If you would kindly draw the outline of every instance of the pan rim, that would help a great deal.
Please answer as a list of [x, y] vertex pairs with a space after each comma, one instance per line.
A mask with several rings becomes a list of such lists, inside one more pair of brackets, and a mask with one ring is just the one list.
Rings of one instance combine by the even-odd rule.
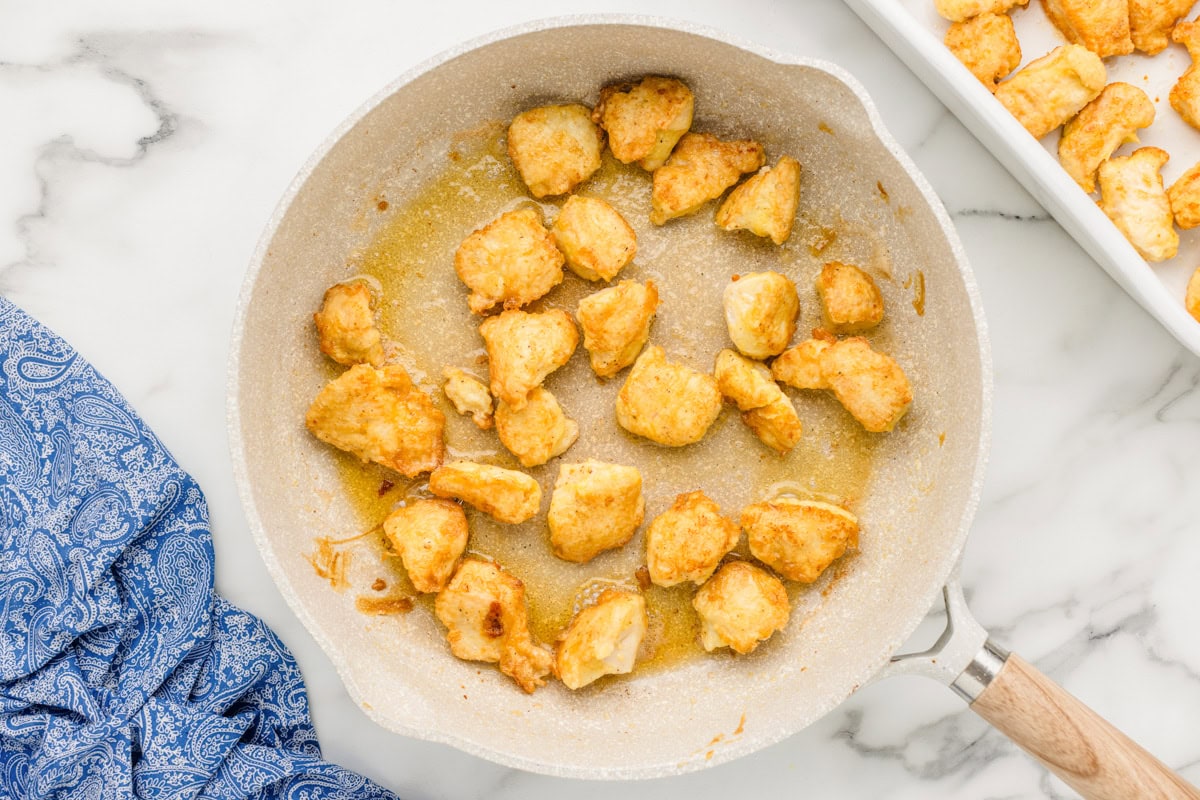
[[933, 213], [957, 263], [972, 313], [980, 362], [980, 436], [968, 494], [954, 542], [928, 572], [931, 579], [920, 608], [931, 608], [958, 566], [979, 503], [990, 450], [993, 380], [990, 341], [979, 288], [951, 218], [931, 185], [888, 130], [867, 91], [850, 73], [832, 62], [783, 53], [704, 25], [658, 16], [622, 14], [586, 14], [545, 18], [507, 27], [461, 43], [418, 64], [387, 83], [333, 129], [299, 169], [269, 217], [252, 256], [238, 296], [226, 380], [226, 428], [235, 482], [254, 542], [271, 577], [290, 608], [332, 664], [354, 703], [382, 728], [417, 739], [444, 744], [503, 766], [557, 777], [615, 780], [647, 779], [696, 771], [735, 759], [778, 743], [830, 713], [861, 687], [873, 681], [926, 616], [923, 612], [897, 626], [899, 634], [847, 681], [850, 690], [843, 696], [825, 696], [824, 702], [811, 705], [802, 724], [785, 724], [742, 737], [711, 754], [630, 767], [548, 763], [484, 745], [466, 734], [425, 727], [415, 727], [377, 711], [364, 697], [344, 656], [303, 605], [292, 601], [296, 593], [269, 541], [252, 493], [242, 428], [239, 380], [244, 329], [251, 299], [267, 253], [283, 219], [311, 175], [350, 130], [396, 91], [459, 56], [504, 40], [560, 28], [613, 25], [637, 26], [693, 35], [741, 49], [782, 66], [804, 67], [824, 72], [848, 87], [862, 106], [876, 138], [908, 175]]

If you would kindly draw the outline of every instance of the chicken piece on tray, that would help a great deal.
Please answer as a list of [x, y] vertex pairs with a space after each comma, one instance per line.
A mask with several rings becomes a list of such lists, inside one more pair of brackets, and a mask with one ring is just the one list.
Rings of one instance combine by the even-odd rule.
[[1200, 267], [1191, 276], [1187, 286], [1185, 302], [1187, 311], [1200, 323]]
[[1106, 83], [1107, 72], [1099, 56], [1082, 46], [1069, 44], [1057, 48], [1047, 55], [1030, 63], [997, 88], [995, 96], [1035, 139], [1040, 139], [1064, 124], [1100, 94]]
[[633, 591], [609, 589], [601, 593], [594, 604], [581, 610], [559, 638], [554, 668], [555, 673], [570, 690], [579, 689], [608, 674], [622, 675], [632, 672], [639, 647], [648, 627], [645, 601], [641, 595]]
[[1121, 231], [1141, 256], [1149, 262], [1160, 262], [1175, 257], [1179, 247], [1179, 237], [1174, 228], [1174, 217], [1169, 196], [1164, 188], [1160, 171], [1170, 157], [1167, 152], [1155, 147], [1142, 147], [1129, 156], [1114, 158], [1103, 163], [1098, 171], [1101, 194], [1100, 207]]
[[1108, 160], [1114, 151], [1123, 144], [1138, 142], [1136, 131], [1150, 126], [1156, 117], [1154, 106], [1144, 91], [1127, 83], [1117, 82], [1107, 86], [1098, 97], [1081, 110], [1078, 115], [1066, 123], [1059, 144], [1058, 152], [1061, 165], [1085, 192], [1092, 193], [1096, 188], [1096, 173], [1102, 163]]
[[714, 377], [682, 365], [668, 362], [661, 347], [649, 346], [637, 359], [618, 395], [616, 403], [617, 422], [626, 430], [662, 445], [677, 447], [699, 442], [719, 415], [722, 407], [722, 397]]
[[790, 605], [785, 588], [779, 580], [768, 572], [745, 561], [733, 561], [724, 565], [694, 596], [693, 606], [701, 617], [701, 643], [708, 652], [726, 646], [743, 655], [752, 652], [758, 645], [786, 626], [790, 613]]
[[945, 45], [989, 91], [995, 92], [997, 83], [1019, 66], [1022, 56], [1020, 47], [1011, 18], [1006, 13], [984, 13], [970, 19], [952, 24], [944, 37]]
[[1030, 0], [935, 0], [935, 6], [938, 13], [944, 18], [953, 22], [961, 22], [983, 14], [1002, 14], [1015, 7], [1025, 7]]
[[1167, 48], [1170, 42], [1170, 35], [1177, 22], [1189, 13], [1196, 0], [1129, 0], [1129, 9], [1131, 36], [1136, 49], [1148, 55], [1154, 55]]
[[543, 224], [539, 212], [530, 207], [504, 213], [492, 222], [469, 235], [455, 253], [455, 270], [461, 280], [472, 291], [467, 301], [471, 311], [480, 315], [499, 303], [506, 309], [516, 309], [543, 296], [562, 281], [564, 257], [557, 247], [553, 237]]
[[1185, 46], [1192, 61], [1190, 65], [1172, 89], [1169, 95], [1170, 104], [1188, 124], [1200, 130], [1200, 62], [1200, 21], [1178, 23], [1172, 33], [1172, 40]]
[[1042, 0], [1048, 17], [1068, 41], [1083, 46], [1101, 58], [1132, 53], [1135, 46], [1131, 37], [1129, 0]]

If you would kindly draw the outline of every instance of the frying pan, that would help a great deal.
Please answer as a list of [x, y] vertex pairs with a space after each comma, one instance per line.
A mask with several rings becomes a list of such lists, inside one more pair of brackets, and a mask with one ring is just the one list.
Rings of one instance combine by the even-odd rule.
[[[959, 561], [979, 497], [989, 439], [991, 372], [987, 335], [977, 288], [950, 220], [933, 191], [885, 129], [861, 86], [837, 66], [779, 54], [692, 26], [636, 16], [555, 19], [505, 31], [445, 53], [396, 80], [343, 124], [302, 170], [271, 220], [247, 275], [238, 313], [230, 368], [229, 427], [236, 477], [256, 543], [283, 595], [334, 663], [352, 696], [381, 726], [413, 737], [442, 742], [505, 765], [560, 776], [615, 779], [647, 778], [698, 769], [749, 754], [798, 731], [826, 714], [868, 681], [902, 673], [922, 674], [952, 687], [974, 709], [1088, 798], [1200, 797], [1193, 788], [1018, 657], [994, 645], [966, 609], [958, 578]], [[599, 85], [647, 74], [679, 75], [698, 97], [695, 129], [750, 133], [764, 141], [771, 157], [790, 152], [805, 165], [802, 215], [828, 213], [870, 237], [896, 333], [890, 347], [917, 387], [917, 403], [903, 429], [877, 443], [870, 482], [856, 509], [865, 524], [859, 553], [841, 579], [828, 585], [787, 631], [749, 657], [701, 659], [573, 695], [556, 682], [527, 697], [495, 670], [451, 658], [441, 628], [428, 613], [366, 618], [316, 574], [306, 557], [315, 538], [358, 526], [330, 453], [302, 429], [303, 410], [328, 373], [311, 338], [311, 315], [325, 287], [346, 277], [346, 264], [366, 246], [381, 185], [398, 207], [464, 135], [543, 101], [594, 100]], [[940, 595], [949, 623], [934, 649], [922, 654], [896, 655]], [[922, 316], [908, 311], [912, 297], [902, 280], [921, 272], [927, 289]]]

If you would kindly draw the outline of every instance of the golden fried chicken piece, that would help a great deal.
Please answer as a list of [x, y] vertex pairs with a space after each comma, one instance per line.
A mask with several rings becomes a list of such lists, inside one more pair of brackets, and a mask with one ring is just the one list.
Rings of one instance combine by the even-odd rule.
[[1169, 43], [1169, 36], [1178, 21], [1189, 13], [1196, 0], [1129, 0], [1129, 11], [1131, 35], [1135, 48], [1148, 55], [1154, 55], [1165, 49]]
[[746, 140], [724, 142], [709, 134], [689, 133], [681, 139], [665, 165], [654, 171], [653, 177], [651, 222], [659, 226], [672, 219], [694, 213], [706, 203], [719, 197], [745, 173], [758, 170], [765, 162], [763, 147], [757, 142]]
[[1057, 48], [1047, 55], [1030, 63], [997, 88], [995, 96], [1034, 138], [1040, 139], [1062, 125], [1099, 94], [1105, 85], [1107, 72], [1099, 56], [1082, 46], [1070, 44]]
[[564, 560], [582, 563], [589, 561], [601, 552], [625, 545], [643, 521], [644, 511], [641, 474], [637, 468], [590, 460], [583, 463], [562, 465], [552, 495], [547, 519], [553, 553]]
[[659, 302], [657, 289], [652, 281], [642, 284], [632, 281], [622, 281], [616, 285], [581, 299], [576, 315], [584, 332], [583, 346], [588, 350], [592, 369], [599, 376], [608, 378], [633, 363], [648, 339], [649, 330]]
[[1186, 47], [1192, 63], [1180, 78], [1169, 94], [1170, 104], [1188, 124], [1200, 130], [1200, 21], [1178, 23], [1172, 33], [1172, 39]]
[[637, 248], [636, 233], [619, 212], [603, 199], [574, 195], [566, 201], [552, 225], [552, 231], [557, 245], [564, 255], [568, 267], [583, 279], [592, 281], [599, 280], [610, 281], [634, 258]]
[[702, 585], [713, 574], [723, 557], [737, 546], [741, 531], [736, 523], [721, 514], [719, 505], [706, 496], [701, 490], [678, 495], [671, 507], [651, 521], [646, 534], [646, 557], [650, 580], [656, 585], [668, 587], [687, 581]]
[[1047, 16], [1069, 42], [1083, 46], [1101, 58], [1132, 53], [1134, 44], [1131, 38], [1129, 0], [1042, 0]]
[[498, 663], [501, 671], [514, 679], [527, 694], [546, 684], [544, 678], [552, 669], [554, 655], [534, 641], [529, 631], [524, 585], [521, 581], [492, 562], [469, 558], [464, 560], [448, 585], [435, 599], [435, 615], [448, 628], [447, 639], [454, 656], [465, 660]]
[[484, 227], [475, 231], [462, 242], [455, 254], [455, 270], [465, 285], [473, 291], [467, 301], [472, 312], [481, 314], [499, 303], [506, 309], [518, 308], [543, 296], [562, 281], [564, 257], [555, 245], [554, 238], [544, 226], [537, 211], [531, 207], [505, 213]]
[[507, 311], [485, 320], [479, 328], [489, 357], [491, 394], [517, 412], [524, 407], [527, 395], [551, 373], [568, 362], [578, 343], [578, 332], [568, 313], [560, 309], [553, 309], [539, 313], [528, 313], [520, 311]]
[[809, 389], [818, 390], [831, 388], [822, 375], [820, 365], [820, 356], [830, 346], [830, 342], [820, 339], [814, 338], [805, 341], [794, 347], [787, 350], [771, 363], [772, 376], [777, 380], [798, 389]]
[[707, 652], [727, 646], [739, 654], [751, 653], [758, 645], [786, 626], [790, 613], [790, 605], [784, 585], [768, 572], [745, 561], [733, 561], [726, 564], [696, 593], [692, 603], [702, 621], [701, 642]]
[[907, 411], [913, 399], [910, 383], [900, 366], [887, 355], [873, 351], [866, 339], [855, 337], [837, 342], [823, 351], [820, 358], [822, 376], [840, 402], [869, 432], [890, 432]]
[[782, 498], [774, 501], [755, 503], [743, 509], [740, 519], [741, 527], [746, 531], [752, 555], [785, 578], [811, 584], [836, 560], [850, 548], [857, 548], [859, 527], [856, 516], [841, 508], [827, 503], [789, 498]]
[[502, 444], [517, 457], [523, 467], [529, 468], [543, 464], [566, 451], [578, 439], [579, 427], [573, 420], [567, 418], [553, 394], [539, 386], [531, 391], [523, 408], [515, 410], [502, 401], [498, 404], [495, 415], [496, 430]]
[[1150, 126], [1155, 118], [1154, 106], [1144, 91], [1127, 83], [1116, 82], [1107, 86], [1098, 97], [1082, 109], [1077, 116], [1066, 123], [1058, 148], [1060, 164], [1085, 192], [1095, 192], [1095, 176], [1100, 164], [1109, 159], [1114, 151], [1123, 144], [1138, 142], [1136, 130]]
[[444, 588], [456, 568], [468, 542], [468, 523], [461, 506], [451, 500], [441, 499], [418, 499], [396, 509], [385, 520], [383, 526], [385, 534], [394, 551], [399, 555], [414, 587], [420, 592], [439, 592]]
[[626, 164], [636, 161], [646, 170], [655, 171], [665, 162], [678, 141], [691, 127], [695, 99], [687, 86], [674, 78], [647, 77], [635, 85], [622, 84], [603, 87], [592, 117], [608, 134], [610, 148], [615, 158]]
[[441, 464], [444, 452], [443, 433], [444, 417], [426, 394], [413, 384], [406, 371], [396, 364], [377, 369], [367, 365], [355, 365], [321, 389], [307, 411], [305, 421], [308, 428], [318, 439], [357, 456], [364, 462], [371, 461], [393, 469], [410, 478], [434, 469]]
[[363, 363], [378, 367], [384, 362], [384, 355], [380, 333], [375, 324], [374, 311], [374, 301], [369, 287], [362, 281], [334, 284], [325, 292], [322, 307], [314, 316], [321, 351], [338, 363], [349, 366]]
[[1169, 198], [1164, 188], [1160, 170], [1169, 158], [1169, 154], [1159, 148], [1142, 147], [1129, 156], [1114, 158], [1101, 164], [1098, 171], [1101, 194], [1100, 207], [1121, 231], [1143, 258], [1150, 262], [1160, 262], [1175, 257], [1179, 247], [1179, 237], [1173, 226], [1174, 219]]
[[609, 589], [601, 593], [594, 604], [580, 611], [559, 638], [554, 668], [555, 673], [568, 689], [576, 690], [593, 682], [602, 676], [611, 674], [622, 675], [632, 672], [639, 647], [648, 627], [648, 621], [644, 597], [633, 591]]
[[944, 38], [944, 44], [989, 91], [995, 92], [997, 83], [1019, 66], [1022, 56], [1020, 47], [1011, 18], [1006, 13], [985, 13], [965, 21], [952, 23]]
[[1168, 190], [1168, 197], [1176, 224], [1181, 228], [1187, 230], [1200, 226], [1200, 162], [1185, 172]]
[[476, 426], [484, 431], [493, 427], [492, 398], [486, 385], [473, 376], [458, 368], [448, 367], [442, 371], [445, 382], [443, 386], [444, 393], [454, 406], [457, 412], [462, 415], [470, 415]]
[[508, 154], [534, 198], [565, 194], [596, 172], [601, 165], [603, 134], [591, 119], [591, 110], [580, 104], [540, 106], [521, 113], [514, 118], [508, 130], [507, 139]]
[[618, 423], [629, 432], [642, 436], [662, 445], [679, 447], [700, 441], [720, 413], [722, 405], [721, 394], [713, 377], [682, 365], [668, 362], [661, 347], [648, 346], [636, 361], [617, 397], [616, 414]]
[[838, 262], [830, 262], [825, 264], [816, 282], [816, 286], [822, 305], [825, 320], [833, 331], [841, 333], [859, 332], [876, 326], [883, 320], [884, 306], [882, 295], [871, 276], [855, 266]]
[[542, 492], [536, 480], [522, 472], [463, 460], [458, 460], [434, 470], [429, 479], [429, 490], [438, 497], [459, 499], [502, 522], [516, 524], [524, 522], [536, 515], [540, 507]]
[[935, 0], [935, 6], [938, 13], [944, 18], [953, 22], [961, 22], [983, 14], [1002, 14], [1017, 6], [1023, 7], [1027, 5], [1030, 0]]
[[776, 272], [766, 271], [736, 276], [726, 287], [723, 294], [723, 309], [729, 335], [737, 349], [748, 357], [760, 359], [779, 354], [786, 348], [794, 333], [800, 305], [796, 287], [790, 279]]
[[726, 230], [746, 230], [758, 236], [768, 237], [777, 245], [781, 245], [790, 236], [799, 202], [801, 169], [799, 162], [788, 156], [782, 156], [774, 167], [757, 173], [733, 190], [718, 209], [715, 219], [717, 225]]
[[1191, 277], [1188, 283], [1186, 291], [1185, 303], [1187, 311], [1198, 321], [1200, 321], [1200, 268], [1198, 268]]
[[722, 395], [736, 403], [742, 414], [742, 418], [763, 443], [782, 454], [789, 452], [801, 439], [803, 428], [793, 405], [775, 381], [767, 367], [744, 357], [729, 348], [719, 352], [713, 372]]

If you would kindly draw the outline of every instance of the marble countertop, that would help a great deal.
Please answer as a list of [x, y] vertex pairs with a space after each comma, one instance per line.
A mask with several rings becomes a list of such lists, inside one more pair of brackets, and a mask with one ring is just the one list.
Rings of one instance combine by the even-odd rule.
[[405, 739], [376, 727], [350, 701], [328, 661], [281, 599], [251, 542], [233, 481], [225, 434], [226, 361], [237, 292], [262, 226], [299, 166], [339, 121], [398, 73], [464, 39], [536, 17], [599, 11], [653, 13], [717, 27], [777, 49], [835, 61], [855, 75], [875, 98], [887, 125], [929, 178], [953, 216], [978, 276], [991, 326], [996, 370], [994, 448], [984, 497], [962, 575], [973, 610], [998, 640], [1024, 655], [1194, 782], [1200, 783], [1200, 388], [1200, 361], [1182, 348], [1114, 284], [839, 0], [659, 1], [400, 4], [378, 0], [333, 4], [308, 0], [171, 4], [132, 0], [46, 3], [0, 1], [0, 291], [67, 338], [122, 390], [208, 494], [217, 546], [217, 586], [230, 600], [265, 618], [295, 652], [305, 673], [325, 754], [411, 798], [688, 797], [781, 793], [837, 798], [1033, 798], [1070, 796], [1066, 789], [970, 712], [943, 686], [912, 676], [867, 686], [825, 720], [754, 756], [700, 773], [622, 786], [551, 779], [501, 768], [438, 745]]

